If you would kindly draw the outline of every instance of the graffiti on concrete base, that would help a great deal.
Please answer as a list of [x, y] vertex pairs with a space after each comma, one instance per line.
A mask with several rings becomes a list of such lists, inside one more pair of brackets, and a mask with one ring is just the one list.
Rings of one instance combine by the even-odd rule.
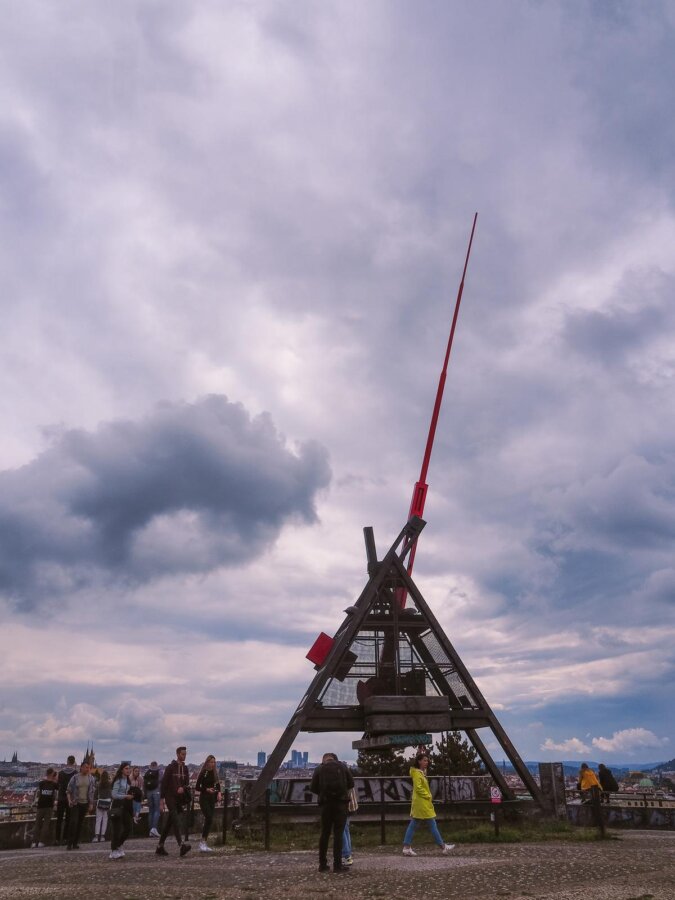
[[[454, 802], [488, 800], [490, 796], [489, 790], [493, 780], [488, 776], [460, 776], [432, 777], [428, 779], [433, 800], [437, 802], [449, 801]], [[377, 778], [357, 777], [354, 782], [359, 804], [364, 804], [399, 803], [410, 801], [412, 785], [410, 778], [404, 777]], [[304, 805], [318, 802], [316, 796], [309, 791], [309, 779], [274, 779], [270, 786], [270, 799], [272, 804], [285, 804]]]

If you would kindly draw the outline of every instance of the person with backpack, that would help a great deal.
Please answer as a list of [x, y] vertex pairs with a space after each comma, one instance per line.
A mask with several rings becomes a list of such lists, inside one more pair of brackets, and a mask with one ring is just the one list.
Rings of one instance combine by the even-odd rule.
[[191, 849], [191, 844], [184, 840], [181, 831], [181, 821], [183, 812], [189, 810], [191, 798], [189, 769], [185, 763], [187, 750], [185, 746], [181, 746], [176, 749], [176, 758], [166, 766], [160, 786], [160, 810], [168, 813], [165, 821], [155, 853], [159, 856], [169, 856], [164, 844], [168, 835], [172, 830], [178, 845], [180, 857], [184, 857]]
[[157, 826], [158, 826], [160, 814], [160, 770], [156, 761], [152, 761], [149, 768], [145, 773], [143, 777], [143, 787], [148, 805], [148, 816], [149, 836], [159, 838], [160, 836]]
[[110, 776], [106, 769], [102, 771], [98, 785], [96, 800], [96, 815], [94, 835], [91, 842], [95, 839], [99, 842], [105, 840], [105, 836], [108, 824], [110, 810], [112, 803], [112, 788]]
[[325, 753], [322, 758], [322, 763], [315, 769], [310, 785], [310, 791], [318, 796], [318, 800], [321, 811], [321, 830], [319, 844], [319, 872], [329, 872], [327, 857], [328, 845], [331, 833], [333, 834], [333, 872], [337, 874], [349, 873], [349, 869], [342, 864], [342, 854], [343, 836], [348, 814], [348, 802], [349, 792], [354, 786], [354, 780], [346, 765], [338, 760], [337, 754]]
[[436, 822], [436, 815], [432, 800], [432, 796], [426, 774], [429, 764], [429, 756], [423, 753], [419, 753], [410, 769], [410, 775], [412, 779], [412, 788], [410, 821], [403, 840], [403, 856], [417, 856], [416, 852], [412, 848], [411, 843], [416, 830], [419, 824], [424, 823], [428, 825], [434, 840], [444, 855], [454, 849], [455, 844], [446, 844], [441, 835]]
[[66, 767], [59, 771], [57, 779], [58, 792], [57, 797], [57, 808], [55, 833], [55, 842], [57, 845], [65, 842], [68, 836], [70, 827], [71, 808], [68, 801], [67, 790], [68, 785], [72, 777], [77, 772], [75, 756], [71, 755], [67, 758]]

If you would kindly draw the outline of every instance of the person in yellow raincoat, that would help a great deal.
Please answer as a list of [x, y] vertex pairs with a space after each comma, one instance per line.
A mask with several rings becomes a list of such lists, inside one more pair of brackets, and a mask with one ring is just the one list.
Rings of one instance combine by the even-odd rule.
[[431, 793], [426, 775], [429, 764], [429, 756], [419, 753], [410, 769], [410, 774], [413, 784], [411, 800], [410, 821], [403, 840], [403, 855], [410, 856], [417, 856], [411, 845], [413, 837], [418, 826], [423, 823], [427, 824], [436, 843], [444, 854], [448, 853], [454, 848], [454, 844], [446, 844], [439, 831]]
[[582, 763], [580, 767], [578, 785], [578, 789], [582, 792], [583, 796], [582, 803], [588, 803], [600, 797], [601, 786], [595, 773], [586, 763]]

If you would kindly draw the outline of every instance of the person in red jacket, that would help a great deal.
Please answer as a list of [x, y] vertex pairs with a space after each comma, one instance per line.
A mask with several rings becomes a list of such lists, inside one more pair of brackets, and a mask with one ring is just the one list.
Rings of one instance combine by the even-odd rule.
[[165, 840], [172, 829], [180, 850], [181, 857], [187, 854], [191, 849], [191, 845], [183, 840], [181, 830], [181, 819], [183, 811], [189, 807], [190, 799], [189, 772], [185, 762], [187, 752], [186, 747], [182, 746], [176, 749], [176, 758], [165, 769], [160, 788], [160, 809], [162, 813], [168, 812], [155, 853], [159, 856], [169, 856], [164, 846]]

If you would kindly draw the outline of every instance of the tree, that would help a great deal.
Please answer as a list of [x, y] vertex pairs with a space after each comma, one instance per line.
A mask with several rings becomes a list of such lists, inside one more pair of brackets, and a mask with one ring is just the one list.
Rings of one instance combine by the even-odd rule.
[[437, 775], [472, 775], [485, 774], [475, 749], [471, 746], [466, 738], [462, 739], [459, 731], [451, 731], [441, 735], [441, 740], [435, 743], [436, 749], [430, 752], [431, 771]]
[[399, 747], [387, 747], [374, 751], [359, 751], [357, 759], [357, 766], [361, 774], [368, 776], [393, 776], [408, 775], [410, 766], [410, 760], [405, 758], [405, 748]]

